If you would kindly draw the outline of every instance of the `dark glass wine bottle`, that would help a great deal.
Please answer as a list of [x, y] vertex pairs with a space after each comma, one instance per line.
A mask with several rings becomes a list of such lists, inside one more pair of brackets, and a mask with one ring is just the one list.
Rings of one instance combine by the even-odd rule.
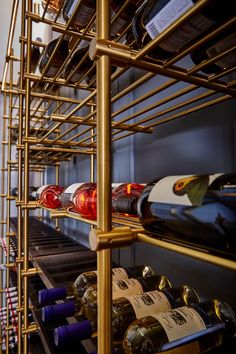
[[236, 317], [230, 306], [223, 302], [218, 300], [207, 301], [182, 307], [150, 316], [137, 320], [129, 326], [124, 339], [123, 344], [126, 354], [134, 353], [145, 354], [163, 353], [161, 352], [178, 354], [183, 353], [189, 353], [194, 354], [206, 352], [222, 343], [224, 333], [235, 335], [236, 327]]
[[[112, 283], [112, 300], [116, 299], [120, 297], [128, 296], [137, 294], [141, 294], [148, 291], [157, 290], [162, 290], [171, 287], [171, 283], [165, 275], [155, 275], [145, 278], [132, 278], [124, 280], [114, 281]], [[96, 284], [89, 287], [84, 294], [81, 300], [82, 310], [83, 315], [90, 320], [97, 319], [97, 286]]]
[[236, 241], [234, 236], [236, 231], [236, 174], [217, 174], [213, 175], [177, 176], [171, 176], [157, 179], [153, 182], [146, 186], [138, 201], [138, 213], [143, 227], [154, 236], [159, 237], [166, 237], [173, 240], [208, 249], [213, 252], [229, 257], [235, 258], [236, 254]]
[[120, 10], [124, 4], [125, 4], [126, 0], [121, 0], [123, 1], [117, 0], [111, 0], [111, 7], [112, 11], [111, 18], [112, 24], [111, 22], [110, 33], [111, 37], [115, 37], [117, 35], [121, 34], [125, 29], [131, 22], [135, 12], [139, 6], [142, 2], [142, 0], [136, 1], [138, 0], [131, 0], [129, 1], [124, 9], [114, 21], [112, 21], [112, 19]]
[[[41, 54], [40, 50], [40, 46], [36, 44], [33, 44], [31, 48], [31, 72], [34, 73], [36, 69], [39, 62], [39, 61]], [[39, 37], [37, 37], [36, 40], [38, 42], [42, 42], [42, 39]]]
[[[61, 43], [58, 48], [56, 53], [53, 58], [48, 68], [45, 73], [45, 76], [53, 78], [55, 76], [67, 57], [69, 53], [68, 38], [64, 37]], [[42, 73], [48, 62], [57, 44], [61, 37], [57, 37], [59, 38], [54, 39], [49, 42], [45, 48], [39, 65], [39, 69], [41, 73]]]
[[72, 21], [71, 26], [73, 27], [80, 28], [85, 28], [95, 13], [96, 9], [96, 0], [66, 0], [63, 9], [63, 17], [66, 22], [67, 22], [71, 19], [72, 15], [75, 10], [76, 6], [79, 4], [77, 8], [76, 13]]
[[[38, 294], [38, 301], [40, 305], [48, 305], [52, 304], [56, 301], [65, 299], [70, 296], [74, 296], [74, 299], [78, 300], [82, 298], [86, 290], [92, 285], [97, 284], [97, 271], [96, 270], [84, 272], [78, 276], [74, 283], [70, 286], [68, 288], [64, 287], [59, 288], [45, 289], [40, 290]], [[138, 266], [130, 267], [123, 268], [125, 267], [113, 268], [112, 271], [112, 277], [113, 281], [131, 278], [136, 277], [141, 277], [145, 278], [154, 275], [155, 273], [151, 267], [147, 265], [142, 265]]]
[[[235, 28], [223, 32], [219, 35], [213, 39], [209, 41], [192, 53], [191, 54], [191, 58], [196, 65], [200, 64], [205, 60], [211, 59], [214, 56], [220, 54], [225, 51], [236, 45], [236, 33]], [[210, 74], [214, 74], [226, 69], [233, 67], [236, 63], [236, 50], [213, 63], [201, 69], [205, 73]]]
[[[213, 1], [209, 1], [199, 12], [194, 15], [186, 22], [182, 24], [171, 34], [158, 44], [158, 46], [149, 54], [157, 59], [164, 60], [169, 58], [196, 39], [213, 29], [228, 19], [235, 15], [235, 5], [233, 1], [227, 2], [227, 6], [223, 5], [221, 0], [215, 0]], [[164, 31], [184, 14], [188, 10], [193, 7], [197, 0], [188, 0], [184, 1], [174, 0], [161, 0], [157, 1], [151, 0], [145, 0], [136, 12], [132, 22], [133, 33], [139, 48], [141, 48]]]

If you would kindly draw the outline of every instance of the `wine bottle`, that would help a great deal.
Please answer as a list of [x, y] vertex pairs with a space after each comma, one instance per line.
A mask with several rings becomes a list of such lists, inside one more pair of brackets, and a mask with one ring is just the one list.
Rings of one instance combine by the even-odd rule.
[[[75, 69], [75, 71], [71, 77], [69, 77], [68, 82], [72, 84], [73, 84], [79, 81], [86, 72], [92, 67], [93, 63], [93, 62], [89, 57], [88, 55], [85, 57], [80, 66], [76, 69], [77, 66], [88, 51], [88, 48], [89, 44], [87, 41], [87, 46], [79, 46], [72, 56], [65, 68], [64, 75], [65, 80]], [[95, 74], [93, 69], [93, 75], [97, 74], [96, 73], [95, 71]]]
[[[83, 217], [90, 219], [96, 220], [97, 216], [97, 183], [85, 183], [79, 187], [74, 194], [73, 199], [73, 203], [75, 207], [75, 211]], [[123, 213], [127, 212], [125, 208], [128, 204], [127, 198], [133, 200], [134, 197], [139, 196], [144, 187], [145, 186], [140, 184], [134, 183], [124, 183], [118, 184], [112, 183], [112, 200], [116, 201], [114, 204], [113, 212], [114, 211], [124, 212]], [[118, 204], [118, 198], [121, 201]], [[131, 209], [129, 207], [129, 212]], [[135, 210], [132, 211], [135, 212]]]
[[[141, 294], [148, 291], [156, 290], [160, 290], [171, 287], [171, 283], [170, 282], [165, 275], [155, 275], [145, 278], [132, 278], [124, 280], [114, 281], [112, 283], [112, 298], [113, 300], [121, 297], [138, 294]], [[82, 310], [83, 315], [90, 320], [97, 319], [97, 286], [96, 284], [89, 287], [84, 294], [81, 300]]]
[[[57, 51], [52, 60], [48, 68], [45, 73], [45, 76], [52, 78], [55, 77], [58, 71], [64, 62], [67, 57], [69, 53], [68, 39], [67, 37], [63, 37], [63, 39], [57, 50]], [[43, 72], [57, 44], [61, 37], [59, 35], [59, 37], [50, 41], [45, 48], [39, 65], [39, 69], [41, 73]]]
[[177, 176], [171, 176], [158, 179], [146, 186], [138, 201], [138, 213], [143, 227], [154, 236], [160, 237], [164, 236], [179, 242], [184, 242], [190, 245], [197, 245], [202, 248], [206, 248], [215, 253], [219, 253], [229, 257], [235, 258], [236, 253], [236, 241], [234, 236], [236, 229], [236, 174], [217, 174], [213, 175]]
[[[40, 46], [37, 44], [33, 44], [31, 47], [31, 62], [30, 60], [31, 68], [31, 72], [34, 73], [36, 69], [40, 59], [41, 54], [40, 50]], [[42, 39], [39, 37], [37, 37], [36, 40], [38, 42], [42, 42]]]
[[[58, 14], [58, 12], [60, 8], [63, 1], [64, 0], [49, 0], [49, 3], [47, 8], [47, 12], [49, 13]], [[48, 1], [46, 0], [42, 0], [42, 4], [43, 8], [45, 8]]]
[[[114, 343], [122, 341], [126, 330], [131, 323], [137, 319], [150, 315], [165, 311], [185, 305], [188, 305], [192, 303], [199, 303], [199, 298], [195, 291], [191, 288], [185, 285], [178, 288], [171, 288], [160, 291], [157, 290], [141, 294], [118, 298], [112, 301], [112, 337]], [[77, 325], [71, 328], [76, 331], [76, 338], [80, 341], [89, 338], [93, 335], [96, 335], [97, 329], [97, 321], [89, 321], [85, 320], [77, 323]], [[59, 329], [57, 335], [64, 338], [59, 338], [58, 341], [63, 340], [64, 343], [71, 340], [70, 335], [70, 324]]]
[[236, 317], [229, 305], [219, 300], [205, 301], [198, 304], [192, 304], [189, 306], [184, 306], [173, 310], [151, 315], [138, 320], [131, 324], [126, 332], [123, 344], [126, 354], [137, 353], [143, 354], [150, 353], [171, 353], [176, 348], [173, 353], [177, 354], [184, 353], [203, 353], [222, 343], [224, 332], [235, 336], [236, 324]]
[[[115, 37], [118, 33], [118, 35], [122, 33], [125, 29], [131, 22], [136, 10], [143, 1], [142, 0], [136, 1], [138, 0], [132, 0], [127, 3], [127, 4], [122, 12], [120, 12], [119, 16], [111, 23], [110, 32], [111, 37]], [[111, 10], [112, 8], [111, 20], [120, 10], [123, 6], [125, 4], [126, 0], [118, 1], [120, 0], [111, 0]]]
[[89, 22], [95, 13], [96, 9], [96, 0], [66, 0], [65, 4], [63, 8], [63, 17], [66, 22], [68, 22], [71, 18], [79, 2], [79, 6], [77, 8], [76, 13], [72, 21], [71, 26], [80, 29], [86, 27]]
[[[36, 191], [37, 191], [39, 187], [30, 186], [29, 189], [29, 200], [31, 201], [36, 200]], [[11, 189], [10, 194], [15, 197], [18, 197], [18, 187], [15, 187]], [[24, 192], [24, 190], [22, 190], [22, 195]]]
[[[220, 54], [226, 50], [231, 48], [231, 47], [235, 46], [236, 42], [236, 33], [234, 28], [229, 30], [225, 31], [213, 39], [209, 41], [192, 53], [191, 54], [191, 58], [196, 65], [200, 64], [205, 60], [211, 59], [214, 56]], [[226, 69], [233, 67], [236, 63], [236, 51], [231, 52], [233, 53], [227, 55], [213, 63], [201, 69], [205, 73], [210, 74], [214, 74]]]
[[45, 185], [38, 188], [38, 190], [36, 192], [36, 199], [44, 206], [48, 208], [55, 209], [60, 207], [61, 205], [61, 203], [59, 199], [59, 195], [63, 192], [64, 188], [60, 186], [56, 185]]
[[[66, 287], [47, 289], [43, 289], [39, 291], [38, 296], [38, 301], [40, 305], [49, 305], [53, 303], [58, 300], [62, 300], [71, 295], [76, 299], [81, 299], [88, 288], [92, 285], [97, 284], [97, 271], [95, 270], [81, 273], [77, 278], [73, 284], [67, 288]], [[154, 275], [155, 273], [150, 266], [146, 265], [141, 265], [139, 266], [122, 268], [122, 267], [112, 269], [112, 278], [114, 281], [119, 280], [126, 279], [134, 277], [141, 277], [145, 278]]]
[[[190, 44], [193, 40], [197, 39], [204, 34], [212, 30], [235, 14], [235, 9], [234, 2], [232, 1], [227, 2], [227, 6], [223, 6], [222, 1], [218, 0], [213, 1], [209, 1], [203, 8], [184, 23], [179, 26], [173, 33], [169, 35], [162, 41], [158, 45], [149, 55], [161, 60], [165, 60], [169, 58], [175, 53], [179, 51], [185, 46]], [[136, 12], [132, 21], [133, 34], [140, 49], [153, 39], [155, 38], [181, 17], [186, 11], [193, 7], [198, 0], [186, 0], [188, 1], [170, 0], [157, 1], [151, 0], [145, 0]]]

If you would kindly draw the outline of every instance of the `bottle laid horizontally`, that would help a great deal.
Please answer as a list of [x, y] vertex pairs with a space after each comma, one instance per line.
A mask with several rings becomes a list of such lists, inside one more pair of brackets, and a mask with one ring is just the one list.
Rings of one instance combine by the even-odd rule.
[[[182, 24], [173, 32], [160, 42], [149, 55], [150, 55], [160, 60], [166, 60], [189, 44], [203, 35], [208, 33], [224, 22], [234, 16], [236, 11], [234, 1], [228, 1], [226, 6], [223, 5], [221, 0], [210, 0], [202, 9]], [[176, 0], [161, 0], [163, 1], [145, 0], [136, 12], [132, 21], [133, 34], [137, 44], [141, 48], [155, 38], [156, 38], [165, 30], [196, 4], [199, 0], [188, 0], [184, 1]]]
[[[96, 11], [96, 0], [66, 0], [63, 9], [63, 16], [64, 20], [68, 23], [71, 19], [71, 18], [73, 14], [73, 19], [70, 24], [70, 27], [73, 27], [81, 29], [87, 26], [89, 22], [92, 18]], [[75, 15], [74, 13], [75, 10]]]
[[154, 236], [160, 237], [164, 236], [179, 242], [184, 242], [191, 246], [192, 245], [206, 248], [215, 253], [234, 258], [236, 257], [236, 242], [235, 238], [236, 228], [236, 174], [215, 174], [213, 175], [177, 176], [171, 176], [157, 179], [146, 186], [138, 201], [138, 214], [143, 227]]
[[36, 200], [37, 200], [44, 206], [48, 208], [55, 209], [59, 208], [61, 207], [61, 203], [59, 199], [60, 194], [63, 192], [64, 189], [65, 188], [57, 185], [44, 185], [37, 189], [36, 194]]
[[[96, 220], [97, 216], [97, 183], [78, 183], [70, 186], [61, 194], [60, 199], [63, 207], [67, 207], [74, 204], [74, 211], [80, 214], [80, 216], [90, 219]], [[112, 206], [114, 212], [119, 212], [123, 213], [136, 214], [136, 202], [137, 198], [141, 193], [144, 187], [144, 184], [132, 183], [112, 183]]]
[[[39, 187], [30, 186], [29, 189], [29, 200], [31, 201], [36, 200], [36, 193]], [[11, 196], [18, 197], [18, 187], [13, 187], [15, 188], [12, 188], [10, 192]], [[22, 196], [24, 192], [24, 191], [23, 189], [22, 192]]]
[[[211, 59], [216, 55], [218, 55], [230, 49], [236, 45], [236, 32], [235, 28], [231, 28], [223, 32], [212, 40], [208, 41], [202, 46], [192, 53], [191, 54], [191, 58], [196, 65], [200, 64], [206, 60]], [[232, 52], [224, 56], [220, 59], [213, 63], [202, 68], [201, 71], [208, 74], [214, 74], [230, 68], [235, 66], [236, 62], [236, 49]]]
[[[64, 36], [58, 48], [56, 53], [53, 57], [48, 68], [45, 73], [45, 76], [49, 77], [54, 78], [64, 62], [67, 57], [69, 53], [69, 37], [65, 36]], [[61, 36], [60, 36], [55, 39], [51, 40], [44, 49], [41, 60], [39, 65], [39, 69], [41, 73], [43, 72], [47, 64], [51, 57], [54, 50], [61, 38]]]
[[47, 12], [49, 13], [58, 14], [59, 11], [63, 2], [63, 0], [41, 0], [43, 8], [45, 8], [48, 2]]
[[[184, 285], [177, 288], [172, 288], [164, 289], [161, 291], [157, 290], [141, 294], [118, 298], [112, 301], [112, 337], [113, 343], [122, 341], [124, 337], [125, 332], [130, 324], [137, 319], [150, 315], [165, 311], [185, 305], [199, 302], [198, 296], [194, 290], [186, 285]], [[91, 337], [97, 333], [97, 320], [85, 320], [72, 325], [60, 326], [55, 330], [58, 346], [67, 344], [65, 343], [80, 341]]]
[[[97, 271], [89, 271], [81, 274], [78, 277], [71, 287], [69, 289], [63, 288], [44, 289], [39, 291], [38, 296], [38, 300], [40, 305], [49, 305], [42, 308], [42, 318], [44, 322], [55, 322], [61, 319], [72, 316], [81, 314], [81, 300], [86, 290], [91, 286], [97, 283]], [[146, 265], [139, 266], [123, 268], [112, 268], [112, 277], [113, 281], [114, 281], [136, 277], [140, 277], [140, 276], [144, 278], [152, 276], [155, 274], [151, 267]], [[51, 305], [58, 300], [69, 299], [70, 294], [75, 298], [71, 301], [61, 304]]]
[[[111, 19], [110, 34], [112, 38], [116, 36], [121, 34], [131, 22], [134, 15], [136, 11], [143, 1], [144, 0], [131, 0], [128, 2], [125, 0], [119, 1], [121, 0], [111, 0]], [[119, 12], [124, 5], [126, 5], [125, 6], [121, 12]], [[114, 20], [112, 19], [116, 16]]]
[[193, 304], [157, 314], [154, 314], [135, 321], [128, 328], [123, 343], [126, 354], [137, 353], [141, 354], [168, 353], [178, 354], [183, 353], [189, 353], [193, 354], [204, 353], [220, 345], [223, 341], [225, 335], [230, 336], [234, 336], [236, 331], [236, 317], [233, 311], [227, 303], [217, 300], [205, 301], [198, 304]]
[[[126, 297], [126, 296], [142, 294], [149, 291], [156, 290], [162, 290], [166, 288], [170, 288], [171, 284], [168, 278], [164, 275], [155, 275], [145, 278], [141, 278], [141, 277], [115, 281], [112, 282], [112, 299], [114, 300], [121, 297]], [[97, 284], [96, 284], [89, 287], [84, 294], [81, 300], [82, 310], [83, 315], [88, 319], [92, 320], [97, 318]]]

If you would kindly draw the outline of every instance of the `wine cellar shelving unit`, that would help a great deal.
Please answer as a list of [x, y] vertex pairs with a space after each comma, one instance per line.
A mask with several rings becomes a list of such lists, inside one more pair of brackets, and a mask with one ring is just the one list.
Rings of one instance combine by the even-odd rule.
[[[179, 19], [138, 52], [123, 43], [124, 34], [130, 29], [131, 24], [118, 36], [113, 40], [109, 40], [110, 26], [128, 4], [127, 0], [116, 15], [110, 19], [110, 0], [97, 0], [97, 11], [86, 27], [80, 31], [70, 27], [79, 4], [75, 9], [70, 20], [65, 24], [60, 18], [63, 2], [57, 15], [46, 16], [50, 0], [46, 1], [43, 13], [39, 14], [33, 0], [20, 1], [14, 0], [2, 86], [4, 101], [4, 108], [1, 126], [2, 133], [1, 202], [1, 264], [5, 264], [6, 269], [1, 268], [0, 287], [1, 291], [0, 307], [4, 306], [4, 289], [11, 285], [10, 275], [12, 267], [17, 269], [18, 307], [18, 353], [28, 354], [29, 350], [28, 335], [38, 329], [38, 323], [32, 325], [28, 323], [29, 303], [29, 280], [38, 274], [46, 284], [41, 267], [29, 252], [29, 230], [30, 210], [36, 210], [41, 220], [45, 209], [39, 203], [29, 201], [29, 177], [31, 172], [39, 173], [43, 185], [43, 175], [48, 166], [55, 166], [55, 183], [59, 184], [59, 164], [81, 154], [89, 155], [91, 162], [91, 182], [97, 168], [98, 200], [97, 222], [84, 219], [69, 210], [49, 210], [51, 218], [55, 218], [55, 228], [59, 230], [59, 218], [73, 218], [91, 224], [90, 241], [91, 249], [97, 252], [98, 284], [98, 354], [111, 354], [111, 260], [112, 248], [126, 246], [138, 241], [147, 243], [231, 269], [236, 270], [236, 262], [200, 250], [169, 242], [163, 238], [153, 238], [146, 234], [137, 220], [111, 215], [111, 143], [135, 134], [151, 134], [157, 126], [182, 117], [189, 117], [192, 113], [234, 98], [236, 94], [235, 81], [232, 75], [236, 67], [210, 75], [202, 74], [201, 69], [231, 53], [235, 47], [187, 69], [179, 65], [179, 61], [208, 40], [213, 38], [224, 30], [235, 25], [236, 18], [232, 18], [207, 35], [164, 62], [151, 58], [148, 54], [163, 40], [194, 14], [199, 12], [207, 4], [208, 0], [200, 0]], [[36, 43], [43, 50], [47, 43], [32, 41], [32, 23], [43, 23], [52, 29], [53, 33], [61, 36], [42, 74], [31, 73], [31, 46]], [[89, 52], [82, 58], [77, 67], [89, 56], [95, 61], [90, 71], [96, 69], [96, 85], [83, 83], [86, 72], [76, 84], [67, 83], [69, 78], [64, 79], [59, 76], [81, 40], [90, 41]], [[112, 105], [151, 79], [156, 75], [163, 77], [164, 81], [131, 102], [112, 112]], [[70, 52], [54, 78], [47, 77], [47, 72], [61, 42], [66, 35], [69, 40]], [[119, 79], [132, 67], [141, 69], [143, 74], [119, 93], [112, 94], [111, 83]], [[15, 57], [12, 45], [19, 5], [21, 9], [20, 57]], [[84, 99], [73, 99], [62, 94], [65, 87], [82, 90]], [[16, 203], [18, 220], [16, 230], [11, 232], [11, 203]], [[18, 198], [10, 196], [11, 178], [14, 173], [18, 177]], [[10, 240], [17, 236], [17, 254], [13, 262], [10, 257]], [[142, 109], [138, 105], [159, 93], [163, 96], [153, 104], [148, 104]], [[9, 336], [11, 328], [7, 314], [6, 333], [6, 353], [10, 353]], [[15, 62], [20, 62], [19, 82], [12, 81]], [[183, 85], [182, 89], [169, 93], [169, 88], [174, 88], [180, 81]], [[16, 145], [18, 156], [14, 159], [11, 148]], [[117, 70], [111, 75], [111, 65], [117, 66]], [[132, 114], [123, 115], [131, 108], [135, 110]], [[85, 106], [89, 113], [79, 114]], [[12, 139], [16, 133], [17, 139]]]

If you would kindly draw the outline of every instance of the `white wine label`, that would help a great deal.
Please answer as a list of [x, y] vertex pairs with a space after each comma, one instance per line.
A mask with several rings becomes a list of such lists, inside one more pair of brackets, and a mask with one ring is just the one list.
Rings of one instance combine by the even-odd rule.
[[73, 202], [74, 193], [76, 192], [77, 188], [78, 188], [84, 183], [75, 183], [71, 185], [66, 188], [64, 192], [66, 194], [71, 194], [70, 199], [71, 202]]
[[[82, 5], [79, 8], [77, 16], [75, 17], [75, 21], [81, 26], [86, 26], [88, 22], [94, 13], [95, 11], [95, 9], [87, 6], [86, 5]], [[78, 0], [75, 0], [71, 6], [69, 11], [68, 14], [69, 19], [72, 15], [78, 3]]]
[[177, 309], [166, 312], [160, 313], [156, 315], [151, 315], [155, 318], [160, 322], [167, 335], [169, 342], [171, 342], [179, 339], [193, 334], [206, 329], [205, 323], [201, 317], [198, 312], [191, 308], [185, 306]]
[[157, 291], [153, 291], [151, 292], [147, 292], [140, 295], [134, 295], [126, 297], [127, 299], [131, 304], [135, 313], [137, 319], [147, 316], [151, 315], [154, 313], [158, 313], [163, 311], [167, 311], [171, 309], [171, 307], [167, 298], [162, 292]]
[[148, 22], [146, 26], [145, 26], [148, 33], [152, 39], [153, 39], [158, 36], [158, 34], [162, 32], [168, 27], [183, 14], [190, 8], [194, 5], [193, 1], [189, 0], [172, 0], [164, 7]]
[[128, 279], [128, 275], [125, 269], [123, 268], [113, 268], [112, 271], [112, 280], [115, 281], [126, 279]]
[[134, 279], [128, 279], [126, 280], [121, 280], [114, 282], [113, 280], [112, 285], [112, 298], [114, 299], [130, 295], [139, 294], [143, 293], [143, 290], [138, 280]]
[[199, 354], [200, 352], [200, 347], [199, 342], [196, 341], [196, 342], [189, 343], [176, 348], [171, 349], [163, 352], [166, 354], [191, 354]]
[[39, 187], [36, 192], [38, 197], [40, 198], [41, 194], [45, 188], [49, 186], [50, 185], [44, 185], [40, 187]]
[[222, 174], [216, 174], [210, 176], [206, 175], [196, 176], [189, 175], [183, 176], [170, 176], [163, 178], [155, 184], [149, 196], [148, 201], [151, 202], [171, 204], [177, 205], [194, 206], [200, 206], [202, 203], [205, 195], [207, 191], [209, 185], [217, 178]]
[[[236, 34], [235, 32], [220, 41], [219, 41], [212, 46], [207, 49], [206, 52], [209, 58], [210, 58], [221, 53], [227, 49], [229, 49], [234, 46], [236, 45]], [[214, 63], [217, 65], [222, 68], [227, 68], [232, 66], [235, 65], [236, 61], [236, 50], [229, 55], [226, 56]]]

